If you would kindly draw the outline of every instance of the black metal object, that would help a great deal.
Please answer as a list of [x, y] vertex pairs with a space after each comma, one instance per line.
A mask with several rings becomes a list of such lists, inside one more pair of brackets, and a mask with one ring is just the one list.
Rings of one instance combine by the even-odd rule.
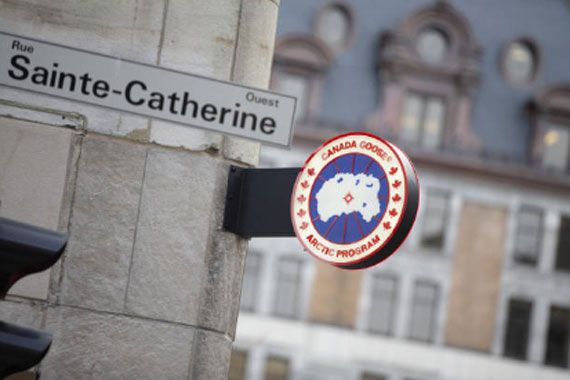
[[290, 199], [294, 183], [301, 168], [254, 169], [231, 166], [229, 175], [224, 220], [224, 229], [246, 238], [257, 237], [294, 237], [295, 235], [291, 222], [290, 211]]
[[67, 242], [67, 235], [31, 225], [18, 222], [0, 217], [0, 299], [4, 298], [8, 290], [16, 281], [26, 275], [44, 270], [50, 267], [59, 259], [63, 252]]
[[[67, 235], [35, 226], [18, 222], [4, 218], [0, 218], [0, 299], [3, 299], [10, 288], [17, 280], [29, 274], [44, 270], [52, 266], [62, 255], [68, 240]], [[0, 321], [0, 378], [28, 369], [38, 364], [46, 354], [51, 344], [52, 339], [51, 334], [37, 330], [22, 327]]]
[[50, 347], [52, 340], [51, 334], [28, 328], [24, 328], [11, 324], [0, 321], [0, 379], [15, 373], [23, 371], [36, 365], [43, 359]]

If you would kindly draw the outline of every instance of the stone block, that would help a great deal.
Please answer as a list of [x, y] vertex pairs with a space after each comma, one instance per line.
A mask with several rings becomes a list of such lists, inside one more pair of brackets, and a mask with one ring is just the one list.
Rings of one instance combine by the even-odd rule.
[[40, 367], [43, 380], [104, 379], [108, 380], [139, 379], [188, 379], [189, 362], [192, 352], [195, 332], [194, 328], [148, 320], [142, 320], [120, 315], [95, 313], [67, 307], [57, 307], [48, 309], [46, 329], [54, 333], [52, 347]]
[[239, 37], [236, 49], [235, 63], [232, 73], [232, 81], [246, 85], [262, 88], [268, 88], [273, 60], [274, 46], [278, 12], [279, 9], [277, 5], [271, 1], [265, 0], [243, 0], [242, 5], [239, 27]]
[[205, 257], [207, 272], [202, 285], [202, 295], [199, 300], [199, 312], [197, 322], [198, 326], [221, 332], [234, 339], [239, 308], [245, 254], [248, 242], [231, 233], [217, 230], [214, 234], [212, 250]]
[[259, 162], [259, 156], [261, 145], [260, 143], [235, 137], [228, 136], [224, 139], [223, 150], [223, 155], [228, 159], [252, 166], [257, 166]]
[[240, 1], [236, 0], [212, 0], [208, 1], [194, 0], [169, 0], [165, 22], [164, 37], [159, 62], [161, 66], [223, 80], [229, 80], [232, 66], [236, 39]]
[[70, 239], [64, 260], [61, 296], [60, 300], [63, 304], [74, 305], [102, 310], [121, 311], [123, 308], [136, 225], [147, 147], [127, 141], [89, 134], [84, 140], [80, 159], [70, 227]]
[[190, 362], [189, 379], [196, 380], [224, 380], [228, 378], [229, 367], [231, 352], [231, 342], [226, 336], [208, 331], [201, 330], [197, 330], [194, 337], [191, 360]]
[[132, 0], [113, 2], [91, 2], [79, 0], [44, 1], [40, 0], [2, 2], [2, 11], [0, 18], [3, 30], [28, 37], [36, 38], [82, 49], [88, 48], [89, 50], [123, 58], [148, 63], [156, 63], [161, 35], [164, 6], [165, 0]]
[[[94, 106], [54, 97], [6, 87], [0, 87], [0, 98], [10, 99], [21, 104], [28, 109], [53, 110], [58, 113], [73, 113], [81, 116], [87, 121], [85, 126], [88, 130], [96, 132], [110, 135], [131, 137], [135, 132], [149, 129], [149, 121], [147, 118], [125, 113], [110, 110], [102, 107]], [[134, 141], [139, 139], [132, 138]]]
[[[213, 78], [225, 80], [229, 80], [233, 63], [236, 38], [239, 8], [239, 1], [233, 0], [215, 0], [211, 1], [187, 0], [169, 0], [165, 23], [164, 38], [159, 61], [160, 65], [169, 68]], [[223, 139], [221, 135], [197, 129], [159, 121], [153, 121], [151, 129], [151, 141], [159, 144], [186, 148], [192, 150], [219, 150]]]
[[216, 192], [220, 192], [220, 181], [227, 169], [220, 161], [208, 155], [158, 148], [151, 148], [148, 154], [142, 197], [126, 305], [128, 311], [149, 317], [193, 324], [197, 321], [202, 297], [209, 297], [204, 286], [208, 270], [206, 256], [212, 243], [212, 220], [215, 207]]
[[150, 141], [158, 144], [176, 147], [182, 147], [186, 149], [197, 151], [217, 151], [221, 148], [223, 139], [222, 135], [209, 132], [195, 128], [156, 120], [151, 121], [150, 137]]
[[[231, 76], [233, 82], [256, 87], [264, 89], [268, 87], [273, 59], [276, 22], [277, 24], [278, 6], [274, 2], [266, 0], [243, 0], [240, 14], [238, 40], [235, 55], [235, 61]], [[224, 142], [223, 153], [226, 158], [254, 166], [258, 164], [260, 144], [255, 142], [233, 137], [226, 137]]]
[[[54, 230], [58, 230], [61, 216], [62, 202], [66, 188], [68, 166], [72, 149], [72, 142], [75, 132], [69, 128], [54, 127], [0, 116], [0, 216]], [[10, 294], [39, 299], [46, 299], [48, 294], [50, 271], [48, 270], [22, 279], [15, 284]]]
[[20, 302], [16, 302], [9, 300], [0, 301], [0, 321], [2, 321], [20, 325], [24, 327], [30, 327], [42, 330], [45, 313], [44, 307], [41, 305], [36, 303]]

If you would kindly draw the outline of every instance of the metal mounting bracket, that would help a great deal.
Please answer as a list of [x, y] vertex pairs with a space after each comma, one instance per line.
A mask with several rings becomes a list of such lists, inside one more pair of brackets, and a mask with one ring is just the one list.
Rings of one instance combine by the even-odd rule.
[[224, 229], [245, 238], [258, 237], [291, 237], [295, 236], [291, 222], [290, 213], [290, 199], [293, 186], [299, 172], [299, 168], [254, 169], [231, 166], [229, 171], [224, 218]]

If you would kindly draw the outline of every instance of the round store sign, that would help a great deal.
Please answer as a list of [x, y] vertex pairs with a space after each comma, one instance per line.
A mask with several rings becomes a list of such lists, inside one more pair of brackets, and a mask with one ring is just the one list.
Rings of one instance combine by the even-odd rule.
[[406, 238], [414, 223], [419, 203], [419, 193], [417, 176], [409, 158], [399, 149], [391, 143], [376, 136], [365, 133], [351, 133], [336, 137], [326, 142], [308, 158], [298, 176], [293, 189], [291, 201], [291, 214], [293, 227], [298, 238], [309, 253], [326, 262], [345, 269], [362, 269], [378, 264], [396, 251]]

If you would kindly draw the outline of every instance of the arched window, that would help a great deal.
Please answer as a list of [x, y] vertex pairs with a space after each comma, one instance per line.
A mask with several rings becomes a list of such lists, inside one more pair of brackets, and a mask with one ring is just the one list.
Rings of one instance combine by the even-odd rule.
[[381, 77], [380, 102], [378, 109], [367, 121], [368, 128], [393, 138], [412, 149], [429, 150], [456, 150], [476, 152], [481, 145], [470, 129], [472, 96], [479, 83], [480, 71], [480, 49], [474, 38], [467, 20], [448, 2], [438, 2], [433, 5], [423, 9], [412, 15], [396, 29], [383, 34], [380, 41], [379, 60], [379, 76]]
[[420, 32], [417, 36], [415, 43], [417, 52], [422, 60], [431, 64], [439, 64], [443, 62], [449, 51], [449, 41], [447, 35], [442, 31], [432, 27], [428, 27]]
[[354, 29], [353, 20], [353, 15], [349, 7], [345, 5], [337, 3], [332, 3], [325, 6], [317, 13], [315, 25], [315, 35], [328, 45], [331, 50], [335, 52], [339, 52], [345, 49], [352, 38]]
[[532, 82], [536, 74], [538, 66], [538, 56], [537, 49], [534, 44], [529, 41], [523, 40], [516, 40], [507, 45], [505, 52], [503, 54], [502, 70], [504, 76], [507, 81], [515, 85], [523, 85]]

